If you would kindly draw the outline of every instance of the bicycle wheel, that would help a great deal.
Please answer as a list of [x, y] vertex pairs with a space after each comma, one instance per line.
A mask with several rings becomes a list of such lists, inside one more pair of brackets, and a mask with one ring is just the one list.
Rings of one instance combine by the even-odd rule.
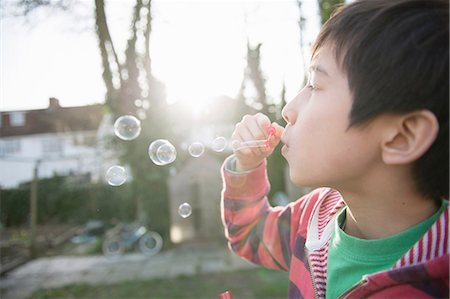
[[149, 231], [140, 238], [138, 243], [138, 247], [141, 252], [146, 255], [151, 256], [157, 254], [161, 249], [163, 244], [162, 237], [156, 232]]
[[118, 238], [106, 238], [102, 245], [102, 249], [105, 256], [109, 258], [116, 258], [122, 256], [124, 252], [124, 247]]

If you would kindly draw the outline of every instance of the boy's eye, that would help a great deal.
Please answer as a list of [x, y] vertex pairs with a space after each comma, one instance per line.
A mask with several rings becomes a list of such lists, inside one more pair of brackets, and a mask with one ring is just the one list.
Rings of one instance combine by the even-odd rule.
[[309, 80], [306, 85], [306, 89], [307, 88], [312, 91], [316, 90], [317, 88], [315, 84], [310, 80]]
[[313, 81], [314, 81], [314, 75], [313, 73], [309, 73], [308, 76], [308, 80], [306, 86], [306, 87], [312, 91], [317, 89], [316, 86]]
[[313, 84], [309, 83], [308, 83], [306, 87], [311, 90], [316, 90], [316, 88]]

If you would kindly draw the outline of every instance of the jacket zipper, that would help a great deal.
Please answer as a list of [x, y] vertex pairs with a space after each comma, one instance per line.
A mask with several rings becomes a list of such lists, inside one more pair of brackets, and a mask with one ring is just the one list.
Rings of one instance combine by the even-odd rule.
[[363, 285], [367, 283], [368, 282], [368, 278], [367, 275], [363, 275], [362, 279], [354, 285], [349, 289], [342, 294], [342, 295], [338, 297], [338, 299], [342, 299], [346, 297], [348, 295], [353, 291]]
[[312, 281], [314, 293], [315, 294], [315, 298], [318, 299], [319, 297], [317, 291], [316, 285], [313, 273], [313, 271], [310, 260], [309, 254], [309, 250], [308, 250], [305, 245], [305, 250], [309, 267], [310, 271], [310, 276]]

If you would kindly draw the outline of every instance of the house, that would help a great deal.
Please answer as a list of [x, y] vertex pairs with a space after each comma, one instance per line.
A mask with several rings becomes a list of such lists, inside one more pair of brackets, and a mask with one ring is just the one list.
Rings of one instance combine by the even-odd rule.
[[31, 181], [33, 174], [33, 169], [38, 166], [38, 178], [47, 178], [56, 175], [77, 175], [90, 176], [92, 180], [99, 180], [103, 171], [99, 145], [99, 141], [110, 127], [110, 121], [103, 116], [101, 104], [77, 107], [61, 107], [57, 98], [50, 98], [48, 108], [36, 110], [12, 111], [0, 111], [0, 188], [13, 188], [24, 182]]

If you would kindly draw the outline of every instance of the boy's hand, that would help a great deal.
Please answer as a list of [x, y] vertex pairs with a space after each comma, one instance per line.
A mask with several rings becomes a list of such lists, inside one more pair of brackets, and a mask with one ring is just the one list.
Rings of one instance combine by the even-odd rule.
[[255, 115], [245, 115], [241, 121], [236, 126], [231, 138], [233, 142], [236, 140], [242, 142], [253, 140], [266, 140], [269, 136], [269, 126], [275, 127], [275, 131], [268, 141], [268, 146], [243, 148], [234, 149], [234, 153], [236, 157], [236, 167], [238, 171], [244, 171], [254, 169], [267, 157], [271, 154], [279, 142], [284, 128], [276, 123], [271, 123], [269, 118], [263, 114], [259, 113]]

